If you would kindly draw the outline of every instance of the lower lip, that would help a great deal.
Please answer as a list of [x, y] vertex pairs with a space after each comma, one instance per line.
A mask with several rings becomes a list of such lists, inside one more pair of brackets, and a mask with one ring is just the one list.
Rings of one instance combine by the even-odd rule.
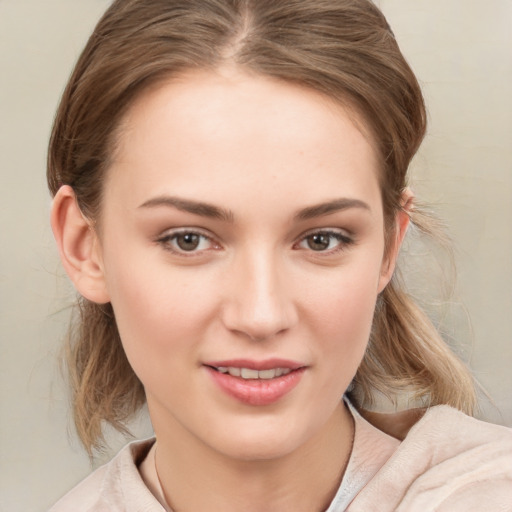
[[205, 367], [215, 382], [225, 393], [241, 402], [245, 404], [256, 406], [270, 405], [278, 401], [294, 389], [299, 383], [306, 368], [301, 368], [293, 371], [286, 375], [270, 379], [250, 379], [246, 380], [239, 377], [234, 377], [229, 374], [217, 371], [209, 367]]

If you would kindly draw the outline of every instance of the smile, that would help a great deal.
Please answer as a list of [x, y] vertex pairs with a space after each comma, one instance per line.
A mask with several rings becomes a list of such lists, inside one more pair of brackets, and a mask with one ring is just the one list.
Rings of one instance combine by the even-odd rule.
[[245, 380], [259, 379], [264, 380], [269, 380], [289, 374], [292, 370], [289, 368], [274, 368], [262, 370], [250, 369], [252, 368], [228, 367], [221, 366], [219, 367], [212, 367], [217, 371], [224, 374], [228, 374], [234, 377], [239, 377]]
[[301, 382], [302, 378], [308, 367], [296, 362], [282, 359], [273, 359], [262, 362], [258, 362], [247, 360], [238, 360], [211, 362], [203, 365], [219, 390], [231, 398], [241, 403], [252, 406], [261, 406], [270, 405], [278, 402], [291, 392]]

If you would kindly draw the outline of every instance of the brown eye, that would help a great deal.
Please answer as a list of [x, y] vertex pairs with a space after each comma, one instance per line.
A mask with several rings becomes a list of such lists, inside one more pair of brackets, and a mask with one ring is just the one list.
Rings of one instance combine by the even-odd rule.
[[346, 235], [342, 230], [324, 230], [318, 231], [308, 234], [302, 238], [296, 247], [316, 252], [323, 252], [327, 255], [333, 254], [346, 248], [347, 248], [354, 243], [353, 237]]
[[175, 236], [176, 245], [183, 251], [192, 251], [196, 250], [199, 246], [201, 240], [201, 236], [197, 234], [193, 233], [184, 233]]
[[167, 233], [156, 241], [165, 249], [177, 254], [186, 255], [184, 254], [193, 255], [198, 254], [211, 249], [218, 249], [219, 247], [211, 238], [198, 232], [184, 230]]
[[306, 238], [307, 244], [310, 249], [314, 251], [323, 251], [329, 248], [330, 245], [333, 238], [332, 234], [324, 233], [318, 233], [311, 235]]

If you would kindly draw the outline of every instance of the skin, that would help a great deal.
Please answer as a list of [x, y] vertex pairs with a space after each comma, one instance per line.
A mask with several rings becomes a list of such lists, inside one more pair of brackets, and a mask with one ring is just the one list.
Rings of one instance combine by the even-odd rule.
[[[404, 212], [397, 215], [397, 232], [388, 255], [384, 251], [384, 221], [378, 180], [379, 159], [360, 119], [314, 91], [225, 68], [214, 73], [192, 73], [154, 88], [137, 99], [123, 122], [119, 147], [106, 179], [99, 232], [79, 212], [71, 188], [62, 186], [53, 204], [52, 223], [65, 268], [82, 295], [96, 302], [112, 302], [127, 357], [145, 387], [149, 409], [157, 438], [156, 467], [167, 499], [175, 510], [307, 511], [326, 509], [340, 481], [351, 449], [353, 424], [341, 398], [354, 376], [366, 349], [377, 296], [388, 283], [408, 220]], [[214, 383], [205, 362], [236, 358], [260, 361], [275, 357], [295, 361], [305, 368], [297, 386], [274, 404], [253, 406], [229, 396]], [[184, 233], [200, 234], [196, 249], [183, 251]], [[206, 203], [210, 208], [197, 208], [197, 203]]]

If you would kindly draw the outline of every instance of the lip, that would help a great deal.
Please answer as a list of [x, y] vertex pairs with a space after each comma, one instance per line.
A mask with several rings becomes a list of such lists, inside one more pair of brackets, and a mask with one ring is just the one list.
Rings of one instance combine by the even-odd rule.
[[253, 369], [259, 371], [277, 368], [286, 368], [292, 370], [296, 370], [306, 366], [306, 365], [290, 360], [277, 358], [273, 358], [260, 361], [256, 361], [247, 359], [236, 359], [213, 361], [208, 361], [204, 363], [205, 366], [220, 367], [232, 367]]
[[[293, 361], [281, 359], [271, 359], [263, 361], [237, 360], [214, 361], [205, 363], [204, 367], [216, 385], [227, 395], [244, 404], [254, 406], [262, 406], [274, 404], [291, 392], [299, 383], [307, 367]], [[232, 367], [247, 368], [257, 370], [266, 370], [274, 368], [286, 368], [291, 370], [289, 374], [271, 379], [244, 379], [216, 371], [213, 367]]]

